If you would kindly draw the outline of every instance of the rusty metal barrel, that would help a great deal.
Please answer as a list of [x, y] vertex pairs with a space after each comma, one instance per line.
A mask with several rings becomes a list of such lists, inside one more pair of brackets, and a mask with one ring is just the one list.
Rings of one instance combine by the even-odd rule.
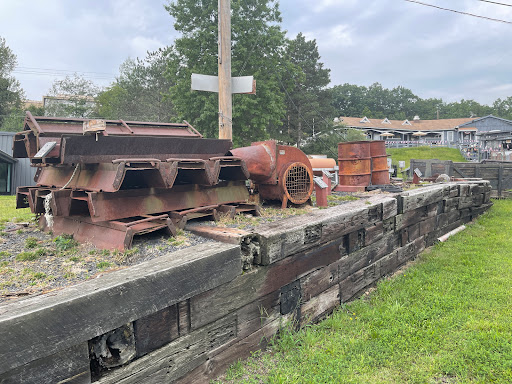
[[339, 186], [353, 186], [364, 187], [370, 185], [371, 175], [371, 168], [370, 141], [357, 141], [353, 142], [338, 143]]
[[371, 181], [372, 185], [381, 185], [390, 184], [389, 170], [387, 162], [387, 156], [386, 152], [385, 141], [381, 140], [376, 141], [370, 141], [371, 165]]

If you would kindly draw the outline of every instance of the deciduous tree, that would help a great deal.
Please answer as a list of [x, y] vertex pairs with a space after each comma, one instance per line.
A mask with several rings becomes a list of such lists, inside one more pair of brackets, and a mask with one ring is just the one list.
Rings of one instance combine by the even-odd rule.
[[53, 84], [48, 94], [50, 98], [46, 100], [45, 107], [45, 116], [83, 118], [92, 117], [95, 113], [95, 103], [94, 99], [98, 94], [101, 89], [91, 81], [76, 74], [72, 76], [67, 76], [61, 80], [56, 80]]
[[[271, 133], [280, 129], [285, 112], [284, 95], [280, 88], [280, 79], [287, 68], [283, 60], [285, 36], [279, 25], [281, 18], [277, 1], [267, 0], [232, 1], [231, 23], [232, 27], [232, 76], [253, 75], [257, 83], [256, 95], [233, 95], [233, 140], [236, 145], [245, 145], [253, 141], [269, 138]], [[174, 27], [182, 36], [176, 39], [167, 73], [172, 84], [169, 94], [180, 117], [189, 121], [201, 132], [209, 137], [218, 137], [218, 95], [214, 93], [191, 91], [191, 73], [217, 75], [217, 37], [218, 25], [217, 20], [218, 0], [176, 0], [170, 2], [166, 8], [175, 21]]]
[[169, 63], [169, 54], [173, 48], [167, 47], [147, 54], [146, 58], [133, 60], [128, 58], [121, 66], [119, 77], [104, 91], [99, 94], [96, 100], [99, 116], [109, 119], [119, 119], [141, 121], [151, 121], [168, 122], [176, 119], [173, 103], [167, 95], [170, 88], [173, 84], [165, 74]]
[[332, 119], [331, 118], [334, 112], [330, 105], [329, 100], [330, 95], [326, 88], [330, 81], [330, 70], [323, 67], [315, 40], [307, 40], [303, 34], [299, 33], [295, 39], [288, 41], [286, 48], [286, 59], [290, 64], [291, 70], [287, 72], [281, 84], [286, 94], [287, 115], [284, 121], [283, 139], [300, 147], [304, 138], [311, 137], [316, 132], [330, 128]]
[[12, 73], [17, 64], [17, 60], [16, 56], [9, 47], [8, 47], [4, 38], [0, 37], [0, 126], [2, 130], [11, 130], [10, 124], [4, 128], [4, 122], [12, 112], [18, 111], [21, 107], [23, 97], [23, 92], [19, 83], [12, 75]]

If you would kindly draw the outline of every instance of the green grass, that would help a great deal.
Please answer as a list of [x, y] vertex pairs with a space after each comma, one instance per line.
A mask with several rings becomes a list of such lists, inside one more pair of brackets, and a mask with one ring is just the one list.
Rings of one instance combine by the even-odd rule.
[[391, 156], [393, 165], [398, 165], [398, 161], [406, 161], [406, 168], [410, 167], [410, 159], [429, 159], [450, 160], [456, 162], [464, 162], [466, 161], [458, 149], [454, 148], [440, 147], [430, 147], [425, 146], [421, 147], [401, 148], [389, 148], [386, 150], [387, 154]]
[[16, 201], [15, 196], [0, 196], [0, 223], [7, 222], [28, 222], [34, 219], [34, 215], [31, 213], [29, 208], [20, 209], [16, 209]]
[[38, 259], [40, 257], [34, 252], [20, 252], [15, 258], [15, 260], [20, 261], [33, 261]]
[[28, 237], [25, 241], [25, 248], [29, 249], [36, 248], [38, 245], [38, 239], [34, 237]]
[[54, 241], [57, 251], [62, 252], [71, 250], [76, 247], [78, 246], [78, 242], [73, 239], [73, 235], [63, 234], [54, 238], [53, 243]]
[[96, 267], [100, 270], [104, 270], [107, 269], [111, 267], [111, 263], [104, 261], [96, 263]]
[[304, 328], [300, 332], [284, 331], [271, 348], [273, 353], [265, 353], [244, 363], [235, 364], [228, 372], [225, 382], [236, 383], [501, 383], [512, 383], [512, 260], [509, 237], [512, 230], [512, 200], [496, 201], [492, 209], [464, 231], [426, 251], [410, 268], [393, 278], [381, 281], [372, 294], [341, 307], [330, 317], [317, 325]]

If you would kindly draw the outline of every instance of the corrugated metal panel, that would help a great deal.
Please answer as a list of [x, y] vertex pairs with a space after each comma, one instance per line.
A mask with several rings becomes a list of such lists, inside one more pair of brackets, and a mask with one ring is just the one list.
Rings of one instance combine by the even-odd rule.
[[[14, 171], [11, 194], [15, 194], [17, 187], [22, 186], [30, 186], [35, 185], [34, 178], [36, 168], [30, 166], [30, 159], [16, 159], [18, 160], [14, 165]], [[12, 152], [13, 138], [15, 133], [11, 132], [0, 132], [0, 150], [12, 156], [13, 150]]]
[[12, 132], [0, 132], [0, 150], [12, 156], [12, 150], [14, 133]]

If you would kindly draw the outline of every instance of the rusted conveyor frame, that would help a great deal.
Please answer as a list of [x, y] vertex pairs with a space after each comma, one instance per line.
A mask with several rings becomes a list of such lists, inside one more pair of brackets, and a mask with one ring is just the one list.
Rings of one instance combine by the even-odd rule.
[[[14, 157], [19, 158], [27, 157], [32, 158], [43, 145], [51, 141], [56, 142], [56, 147], [42, 159], [34, 161], [60, 163], [59, 155], [61, 152], [62, 137], [67, 136], [83, 137], [83, 124], [90, 119], [57, 118], [49, 117], [34, 117], [31, 113], [27, 111], [24, 123], [24, 131], [20, 132], [15, 135], [13, 150]], [[119, 120], [106, 120], [106, 128], [101, 137], [102, 140], [108, 137], [112, 140], [116, 137], [128, 137], [132, 136], [141, 137], [170, 138], [191, 138], [200, 139], [204, 137], [192, 126], [187, 122], [177, 123], [138, 122]], [[91, 136], [85, 136], [86, 140], [91, 139], [96, 140], [96, 135]], [[225, 151], [219, 154], [224, 155]]]
[[[18, 208], [30, 207], [33, 213], [38, 214], [45, 213], [44, 200], [48, 193], [52, 194], [51, 205], [52, 215], [59, 216], [81, 215], [90, 217], [91, 221], [96, 222], [114, 220], [123, 218], [191, 209], [203, 207], [245, 203], [249, 195], [244, 181], [234, 181], [228, 182], [224, 181], [214, 186], [208, 187], [196, 185], [179, 185], [172, 189], [138, 189], [124, 190], [113, 193], [103, 192], [95, 192], [67, 189], [62, 190], [53, 188], [18, 188], [17, 198]], [[28, 201], [24, 203], [26, 197]]]
[[170, 218], [166, 215], [148, 216], [137, 218], [133, 218], [128, 220], [93, 223], [89, 218], [81, 216], [70, 216], [54, 217], [52, 229], [48, 227], [44, 216], [40, 217], [40, 228], [47, 231], [51, 229], [53, 233], [58, 235], [65, 234], [72, 234], [75, 240], [82, 242], [89, 242], [102, 249], [116, 249], [122, 251], [130, 248], [132, 244], [134, 236], [141, 235], [164, 229], [170, 235], [175, 235], [177, 232], [176, 227]]
[[[40, 167], [36, 173], [36, 181], [38, 186], [61, 188], [65, 186], [72, 188], [100, 192], [115, 192], [123, 188], [133, 187], [162, 188], [172, 188], [176, 184], [190, 183], [209, 186], [217, 184], [220, 180], [246, 180], [249, 175], [244, 161], [234, 157], [214, 157], [208, 160], [196, 159], [167, 159], [163, 162], [157, 159], [116, 159], [111, 163], [91, 164], [79, 165], [78, 169], [72, 166], [52, 166]], [[139, 185], [129, 185], [137, 182]]]

